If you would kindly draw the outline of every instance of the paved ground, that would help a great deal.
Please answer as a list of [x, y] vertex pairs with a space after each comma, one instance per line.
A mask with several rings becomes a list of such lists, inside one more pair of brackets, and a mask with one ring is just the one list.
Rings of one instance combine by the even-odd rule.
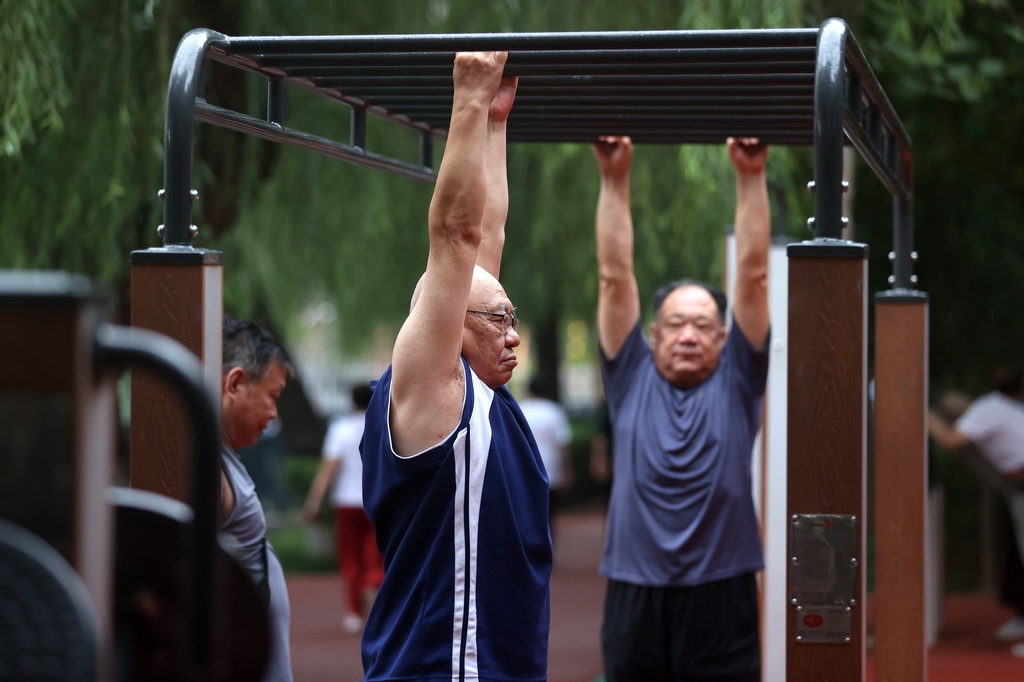
[[[549, 672], [549, 682], [591, 682], [600, 677], [601, 668], [598, 639], [605, 582], [596, 572], [603, 532], [603, 518], [594, 511], [582, 511], [561, 516], [556, 526], [556, 557], [551, 588], [552, 597]], [[340, 585], [336, 575], [292, 575], [288, 580], [293, 613], [292, 646], [295, 682], [358, 682], [362, 679], [358, 635], [345, 634], [341, 626]], [[1008, 645], [994, 641], [992, 633], [1010, 614], [989, 595], [953, 595], [945, 601], [943, 626], [938, 643], [929, 653], [929, 682], [1004, 682], [1024, 680], [1024, 660], [1011, 657]], [[866, 680], [873, 679], [869, 653]]]
[[[551, 586], [551, 636], [549, 642], [549, 682], [589, 682], [600, 676], [601, 666], [598, 641], [605, 582], [596, 572], [603, 535], [603, 518], [597, 513], [568, 514], [557, 520], [555, 541], [556, 557]], [[292, 610], [292, 653], [295, 682], [359, 682], [362, 678], [358, 635], [345, 634], [341, 626], [341, 585], [334, 574], [291, 576], [288, 581]]]
[[1009, 653], [1010, 645], [995, 640], [993, 636], [995, 629], [1012, 615], [1011, 611], [997, 604], [995, 597], [985, 594], [950, 595], [944, 602], [943, 623], [938, 642], [928, 653], [929, 682], [1018, 682], [1024, 679], [1024, 659], [1016, 658]]

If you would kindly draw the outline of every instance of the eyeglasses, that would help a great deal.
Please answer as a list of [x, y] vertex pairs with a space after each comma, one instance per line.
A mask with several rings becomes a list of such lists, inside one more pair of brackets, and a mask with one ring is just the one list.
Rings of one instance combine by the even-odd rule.
[[511, 312], [496, 312], [473, 310], [467, 310], [468, 313], [478, 314], [501, 318], [502, 332], [507, 333], [510, 329], [517, 330], [519, 319], [516, 314], [516, 310], [514, 307]]
[[699, 335], [708, 336], [719, 330], [722, 327], [717, 322], [706, 317], [700, 316], [694, 318], [690, 318], [683, 316], [673, 316], [658, 324], [671, 333], [676, 333], [688, 324], [692, 324]]

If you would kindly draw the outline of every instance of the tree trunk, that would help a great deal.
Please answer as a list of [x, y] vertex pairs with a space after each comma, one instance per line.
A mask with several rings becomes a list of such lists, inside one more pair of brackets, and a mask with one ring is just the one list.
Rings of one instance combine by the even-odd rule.
[[550, 399], [561, 401], [560, 375], [561, 351], [560, 335], [559, 331], [560, 317], [556, 303], [550, 309], [546, 311], [535, 326], [533, 340], [535, 357], [537, 361], [537, 369], [534, 375], [540, 377], [550, 393]]

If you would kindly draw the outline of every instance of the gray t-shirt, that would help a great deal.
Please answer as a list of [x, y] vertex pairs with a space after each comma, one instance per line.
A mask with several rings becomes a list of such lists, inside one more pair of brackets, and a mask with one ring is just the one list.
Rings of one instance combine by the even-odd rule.
[[697, 585], [763, 569], [763, 559], [758, 524], [751, 492], [751, 458], [754, 439], [761, 423], [763, 393], [767, 379], [768, 353], [754, 350], [734, 322], [716, 369], [702, 384], [686, 390], [673, 386], [657, 372], [650, 348], [636, 325], [616, 357], [610, 361], [602, 355], [602, 370], [612, 428], [613, 478], [601, 574], [619, 581], [658, 587]]
[[289, 631], [290, 623], [290, 606], [284, 574], [280, 562], [266, 538], [267, 526], [262, 506], [257, 496], [254, 483], [236, 453], [222, 443], [221, 451], [223, 467], [235, 496], [235, 506], [231, 514], [221, 523], [222, 542], [257, 584], [266, 584], [269, 590], [268, 612], [270, 635], [270, 648], [262, 682], [292, 682], [293, 678], [290, 659]]

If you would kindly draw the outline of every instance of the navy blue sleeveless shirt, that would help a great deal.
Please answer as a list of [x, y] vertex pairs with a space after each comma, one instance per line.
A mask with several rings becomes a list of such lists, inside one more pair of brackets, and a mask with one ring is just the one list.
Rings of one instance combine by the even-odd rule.
[[389, 431], [391, 368], [376, 385], [367, 411], [362, 445], [364, 506], [376, 529], [378, 545], [385, 559], [385, 577], [363, 630], [362, 653], [366, 680], [458, 680], [543, 682], [546, 678], [550, 579], [552, 552], [548, 521], [548, 482], [533, 436], [514, 399], [505, 386], [491, 391], [463, 362], [467, 380], [463, 414], [457, 429], [441, 444], [409, 458], [395, 455]]

